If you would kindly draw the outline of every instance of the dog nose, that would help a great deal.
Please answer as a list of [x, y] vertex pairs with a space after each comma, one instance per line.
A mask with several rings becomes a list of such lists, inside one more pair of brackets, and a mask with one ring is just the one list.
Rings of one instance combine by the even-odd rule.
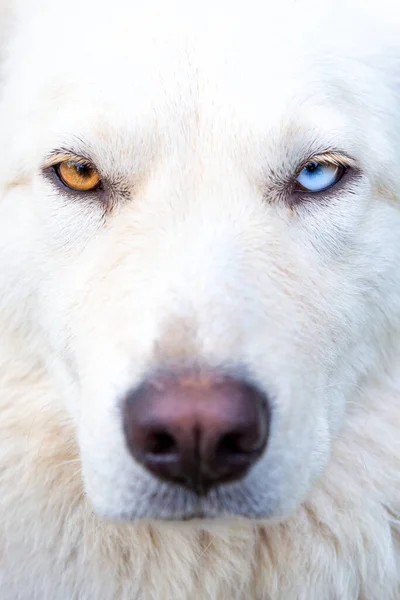
[[200, 495], [204, 495], [214, 486], [243, 478], [264, 451], [269, 433], [270, 407], [266, 398], [254, 385], [228, 377], [218, 377], [214, 375], [185, 374], [177, 376], [165, 375], [149, 380], [126, 398], [124, 405], [124, 431], [128, 447], [132, 455], [150, 472], [161, 479], [182, 485]]

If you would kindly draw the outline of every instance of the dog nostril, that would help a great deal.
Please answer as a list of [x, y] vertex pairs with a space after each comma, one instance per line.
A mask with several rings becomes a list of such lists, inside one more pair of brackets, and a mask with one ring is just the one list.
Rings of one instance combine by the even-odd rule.
[[216, 449], [216, 456], [220, 458], [235, 458], [248, 456], [257, 451], [258, 444], [256, 439], [252, 436], [240, 431], [236, 431], [224, 435], [218, 443]]
[[218, 443], [216, 450], [216, 455], [220, 457], [244, 453], [243, 452], [241, 441], [242, 437], [239, 432], [225, 434]]
[[149, 437], [147, 446], [149, 454], [161, 456], [164, 455], [175, 453], [178, 449], [176, 441], [173, 436], [166, 432], [161, 431], [159, 432], [153, 432]]

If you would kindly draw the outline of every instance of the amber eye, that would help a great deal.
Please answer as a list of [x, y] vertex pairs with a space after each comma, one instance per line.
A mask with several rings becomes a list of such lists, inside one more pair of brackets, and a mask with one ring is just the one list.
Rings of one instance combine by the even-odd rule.
[[85, 162], [81, 162], [72, 160], [68, 160], [62, 162], [55, 166], [55, 170], [59, 178], [63, 184], [72, 189], [78, 191], [86, 192], [94, 190], [101, 184], [101, 178], [99, 172], [91, 165]]

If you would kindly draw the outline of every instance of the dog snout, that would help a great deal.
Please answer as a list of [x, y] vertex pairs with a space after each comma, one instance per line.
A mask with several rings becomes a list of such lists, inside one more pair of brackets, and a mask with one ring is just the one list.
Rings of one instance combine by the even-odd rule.
[[151, 473], [159, 478], [185, 487], [202, 496], [215, 486], [243, 478], [262, 454], [266, 446], [269, 432], [270, 406], [267, 398], [252, 384], [229, 377], [219, 377], [212, 375], [186, 374], [177, 376], [172, 375], [157, 377], [146, 382], [139, 388], [128, 395], [124, 403], [123, 414], [125, 435], [128, 447], [133, 456]]

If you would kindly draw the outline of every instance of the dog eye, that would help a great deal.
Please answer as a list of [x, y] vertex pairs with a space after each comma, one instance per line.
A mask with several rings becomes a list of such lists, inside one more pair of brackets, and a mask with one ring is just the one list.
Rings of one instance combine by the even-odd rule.
[[296, 182], [295, 191], [304, 192], [315, 193], [324, 191], [332, 187], [337, 184], [346, 172], [346, 167], [337, 164], [317, 161], [313, 161], [308, 163], [302, 170], [297, 177]]
[[83, 161], [65, 160], [54, 167], [56, 173], [61, 182], [70, 189], [83, 192], [93, 191], [99, 187], [101, 183], [101, 178], [99, 172], [91, 165]]

